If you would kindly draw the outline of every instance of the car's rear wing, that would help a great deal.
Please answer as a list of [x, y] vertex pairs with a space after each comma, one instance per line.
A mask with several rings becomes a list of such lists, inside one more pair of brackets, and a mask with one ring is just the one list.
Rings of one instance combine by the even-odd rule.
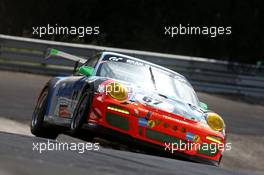
[[48, 59], [53, 56], [57, 57], [61, 57], [72, 61], [78, 62], [84, 64], [87, 60], [83, 58], [67, 53], [63, 52], [53, 48], [50, 48], [47, 50], [46, 57]]

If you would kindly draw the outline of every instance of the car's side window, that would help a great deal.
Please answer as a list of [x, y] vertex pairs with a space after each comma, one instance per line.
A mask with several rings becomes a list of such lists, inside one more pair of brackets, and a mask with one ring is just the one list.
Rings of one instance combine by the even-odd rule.
[[88, 58], [88, 61], [83, 65], [95, 68], [96, 65], [100, 57], [100, 54], [95, 55], [93, 58], [92, 56], [89, 60]]

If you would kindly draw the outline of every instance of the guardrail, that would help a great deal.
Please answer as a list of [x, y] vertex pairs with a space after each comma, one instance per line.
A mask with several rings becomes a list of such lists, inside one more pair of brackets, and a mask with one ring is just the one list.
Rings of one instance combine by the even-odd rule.
[[264, 67], [259, 65], [259, 66], [245, 64], [233, 63], [211, 59], [176, 55], [132, 50], [103, 47], [88, 45], [67, 43], [50, 41], [20, 37], [9, 36], [5, 35], [0, 35], [0, 69], [5, 70], [22, 71], [36, 73], [55, 75], [66, 75], [71, 73], [74, 63], [70, 61], [53, 59], [45, 60], [45, 53], [48, 48], [53, 48], [84, 57], [89, 57], [100, 51], [111, 51], [126, 54], [164, 66], [183, 74], [186, 78], [190, 80], [195, 89], [199, 91], [203, 91], [221, 93], [230, 93], [246, 95], [260, 97], [264, 97]]

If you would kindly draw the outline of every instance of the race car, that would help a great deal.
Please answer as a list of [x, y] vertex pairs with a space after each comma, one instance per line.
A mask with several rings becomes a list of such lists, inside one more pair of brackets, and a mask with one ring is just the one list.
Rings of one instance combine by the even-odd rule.
[[206, 104], [199, 101], [195, 92], [191, 85], [183, 75], [163, 67], [134, 57], [112, 52], [101, 52], [90, 58], [86, 59], [54, 49], [49, 49], [47, 57], [52, 59], [56, 57], [61, 59], [64, 58], [76, 62], [73, 75], [67, 76], [60, 76], [52, 78], [44, 87], [39, 96], [32, 116], [31, 131], [35, 136], [54, 139], [62, 132], [67, 132], [73, 135], [81, 135], [89, 141], [96, 136], [108, 138], [112, 137], [127, 140], [128, 145], [135, 142], [140, 143], [144, 146], [153, 146], [164, 152], [168, 152], [171, 154], [180, 154], [195, 160], [216, 165], [220, 164], [224, 150], [225, 138], [225, 124], [222, 118], [214, 112], [208, 110]]

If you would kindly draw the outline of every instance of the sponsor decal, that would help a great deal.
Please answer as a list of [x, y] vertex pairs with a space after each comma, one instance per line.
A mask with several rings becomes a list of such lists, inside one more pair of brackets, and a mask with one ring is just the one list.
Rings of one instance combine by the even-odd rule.
[[195, 134], [193, 141], [195, 142], [199, 142], [200, 140], [200, 136], [196, 135]]
[[162, 118], [168, 120], [177, 122], [185, 124], [187, 124], [189, 123], [182, 120], [175, 118], [164, 115], [162, 115]]
[[131, 64], [138, 66], [146, 66], [146, 64], [142, 62], [131, 59], [126, 58], [113, 55], [106, 55], [103, 60], [105, 61], [105, 60], [117, 62], [121, 62]]
[[126, 61], [127, 63], [139, 66], [143, 66], [144, 64], [142, 62], [134, 61], [136, 60], [131, 60], [127, 59]]
[[68, 118], [72, 115], [71, 114], [68, 110], [68, 106], [66, 105], [60, 105], [59, 110], [59, 116], [64, 118]]
[[194, 134], [190, 132], [187, 132], [186, 135], [186, 139], [190, 141], [199, 142], [200, 141], [200, 137], [199, 136]]
[[193, 141], [195, 135], [193, 133], [189, 132], [187, 132], [186, 135], [186, 139], [190, 141]]
[[152, 114], [152, 112], [148, 111], [148, 112], [145, 117], [148, 121], [149, 120]]
[[148, 125], [148, 121], [144, 118], [139, 118], [138, 123], [139, 126], [147, 126]]
[[110, 58], [109, 56], [109, 61], [116, 61], [114, 62], [122, 61], [124, 59], [121, 57], [111, 56]]
[[155, 125], [155, 121], [151, 120], [150, 119], [147, 123], [148, 127], [153, 128]]
[[77, 100], [71, 100], [64, 97], [59, 97], [57, 103], [57, 104], [55, 108], [54, 114], [59, 117], [68, 118], [70, 118], [74, 111], [75, 107], [77, 104]]

